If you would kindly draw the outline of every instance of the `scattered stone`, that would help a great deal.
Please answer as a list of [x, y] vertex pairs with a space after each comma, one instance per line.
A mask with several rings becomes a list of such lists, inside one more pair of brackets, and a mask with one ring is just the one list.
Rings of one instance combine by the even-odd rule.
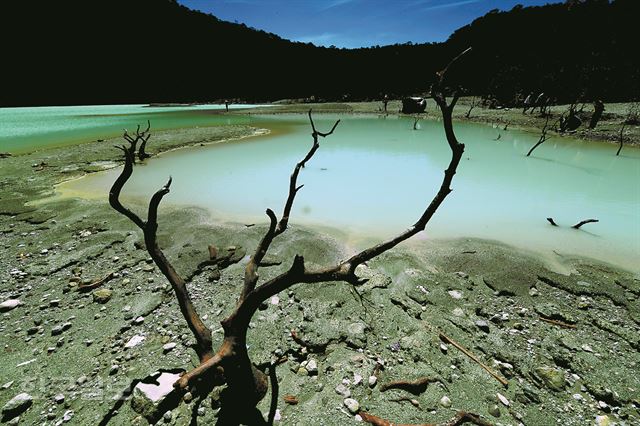
[[143, 323], [144, 321], [144, 317], [140, 316], [138, 317], [134, 320], [134, 324], [139, 325]]
[[169, 410], [163, 414], [163, 418], [166, 423], [169, 423], [172, 419], [172, 412]]
[[362, 383], [363, 379], [363, 378], [360, 374], [356, 373], [354, 375], [353, 385], [356, 386], [360, 385]]
[[510, 405], [510, 403], [507, 398], [503, 395], [499, 393], [496, 393], [497, 397], [501, 403], [507, 407], [511, 406]]
[[344, 404], [352, 414], [357, 414], [359, 411], [360, 406], [359, 405], [358, 401], [352, 398], [347, 398], [343, 400]]
[[171, 342], [164, 345], [163, 346], [163, 352], [166, 353], [167, 353], [173, 350], [177, 345], [177, 343], [173, 342]]
[[309, 375], [316, 375], [318, 374], [318, 370], [317, 361], [313, 359], [312, 359], [310, 360], [309, 360], [305, 367]]
[[351, 395], [351, 393], [347, 386], [346, 386], [343, 384], [339, 384], [335, 389], [336, 393], [337, 393], [345, 398], [349, 398]]
[[565, 375], [563, 371], [558, 369], [545, 366], [535, 368], [534, 374], [549, 388], [555, 391], [561, 391], [566, 386], [566, 382]]
[[366, 334], [367, 326], [364, 322], [355, 322], [348, 325], [346, 330], [347, 338], [346, 342], [351, 346], [356, 347], [354, 348], [364, 349], [367, 343], [367, 338]]
[[64, 412], [63, 419], [62, 419], [64, 423], [68, 423], [72, 419], [74, 415], [74, 411], [72, 410], [68, 410]]
[[2, 410], [3, 421], [6, 421], [18, 416], [27, 410], [33, 403], [33, 397], [26, 393], [20, 393], [7, 402], [3, 407]]
[[54, 396], [54, 400], [57, 404], [61, 404], [65, 401], [65, 397], [64, 394], [58, 394]]
[[93, 301], [97, 303], [104, 304], [108, 302], [111, 299], [112, 295], [112, 291], [108, 289], [98, 289], [100, 290], [96, 290], [92, 293], [93, 297]]
[[495, 404], [494, 404], [490, 406], [488, 410], [489, 414], [495, 417], [500, 417], [501, 414], [499, 406]]
[[110, 367], [109, 374], [110, 375], [116, 375], [119, 370], [119, 365], [113, 365]]
[[439, 402], [442, 407], [447, 408], [451, 407], [452, 403], [449, 397], [445, 395], [445, 396], [442, 397]]
[[463, 310], [461, 308], [457, 307], [453, 309], [452, 314], [456, 317], [462, 317], [465, 315]]
[[450, 290], [446, 292], [452, 297], [452, 298], [457, 300], [462, 298], [463, 297], [462, 292], [461, 292], [457, 290]]
[[146, 338], [145, 336], [139, 335], [134, 335], [124, 346], [125, 349], [130, 349], [142, 343]]
[[606, 415], [602, 415], [604, 416], [596, 416], [595, 421], [595, 425], [598, 426], [613, 426], [614, 424], [612, 420]]
[[377, 377], [373, 375], [368, 378], [368, 383], [369, 387], [374, 388], [377, 382]]
[[476, 320], [474, 324], [481, 330], [487, 333], [489, 333], [490, 330], [489, 325], [486, 320]]
[[79, 385], [81, 385], [87, 382], [88, 381], [88, 377], [85, 375], [84, 375], [80, 377], [76, 380], [76, 383]]
[[190, 392], [186, 392], [183, 397], [183, 401], [186, 403], [188, 403], [192, 401], [193, 399], [193, 394]]
[[20, 300], [16, 299], [8, 299], [0, 304], [0, 312], [4, 313], [12, 310], [22, 304], [21, 303]]

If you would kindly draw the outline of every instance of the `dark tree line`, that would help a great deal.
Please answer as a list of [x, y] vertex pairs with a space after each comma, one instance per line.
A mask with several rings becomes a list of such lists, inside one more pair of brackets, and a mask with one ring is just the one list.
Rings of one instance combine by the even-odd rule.
[[351, 50], [316, 47], [310, 44], [290, 42], [277, 36], [190, 10], [171, 0], [102, 0], [89, 2], [78, 0], [13, 0], [0, 3], [0, 34], [3, 40], [3, 89], [0, 93], [0, 106], [144, 102], [176, 102], [209, 101], [238, 98], [248, 101], [265, 101], [286, 98], [314, 98], [318, 100], [352, 100], [381, 99], [384, 94], [396, 97], [427, 92], [432, 82], [423, 76], [434, 75], [437, 65], [471, 44], [474, 49], [468, 60], [474, 72], [464, 76], [453, 76], [472, 94], [494, 97], [502, 105], [513, 104], [518, 93], [543, 92], [560, 102], [601, 98], [605, 101], [636, 99], [640, 90], [640, 70], [635, 19], [640, 15], [640, 3], [636, 0], [597, 0], [575, 1], [538, 7], [515, 7], [509, 12], [493, 11], [458, 30], [445, 43], [417, 44], [411, 43]]

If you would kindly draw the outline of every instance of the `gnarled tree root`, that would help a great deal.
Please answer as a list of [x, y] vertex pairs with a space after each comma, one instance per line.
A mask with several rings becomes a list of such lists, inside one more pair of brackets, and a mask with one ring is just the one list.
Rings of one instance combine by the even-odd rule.
[[424, 392], [430, 383], [441, 382], [440, 379], [435, 378], [431, 377], [423, 377], [414, 381], [400, 380], [391, 382], [384, 384], [380, 387], [380, 391], [384, 392], [391, 389], [397, 389], [404, 390], [414, 395], [418, 395]]

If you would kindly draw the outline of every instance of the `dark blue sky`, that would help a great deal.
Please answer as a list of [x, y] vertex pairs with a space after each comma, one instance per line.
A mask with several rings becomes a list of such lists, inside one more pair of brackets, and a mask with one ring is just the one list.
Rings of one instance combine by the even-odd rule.
[[551, 0], [178, 0], [182, 5], [212, 14], [223, 20], [242, 23], [252, 27], [276, 34], [286, 39], [313, 43], [317, 45], [344, 47], [350, 48], [377, 45], [385, 45], [410, 41], [415, 43], [443, 41], [456, 29], [493, 9], [510, 10], [515, 4], [533, 5], [559, 2]]

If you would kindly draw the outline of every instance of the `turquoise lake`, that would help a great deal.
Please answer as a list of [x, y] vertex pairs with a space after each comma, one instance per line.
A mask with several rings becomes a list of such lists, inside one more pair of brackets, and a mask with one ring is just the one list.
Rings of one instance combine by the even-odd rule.
[[[536, 252], [551, 262], [560, 263], [563, 256], [574, 254], [593, 257], [640, 273], [640, 150], [628, 147], [616, 158], [614, 145], [584, 142], [569, 138], [551, 137], [528, 158], [524, 156], [537, 139], [537, 135], [514, 130], [505, 131], [481, 124], [455, 123], [455, 129], [460, 141], [467, 146], [452, 186], [453, 190], [420, 238], [445, 238], [474, 237], [496, 240]], [[441, 124], [437, 121], [421, 121], [418, 130], [412, 130], [413, 120], [406, 118], [347, 115], [316, 115], [318, 129], [328, 129], [336, 118], [342, 119], [334, 135], [321, 140], [321, 147], [298, 178], [304, 186], [297, 197], [291, 223], [339, 228], [349, 242], [390, 237], [415, 222], [438, 189], [450, 157]], [[284, 116], [248, 116], [236, 118], [256, 127], [286, 129], [273, 134], [210, 146], [177, 150], [152, 159], [136, 169], [124, 192], [124, 198], [146, 200], [173, 175], [172, 190], [163, 203], [177, 205], [193, 205], [209, 209], [213, 220], [226, 220], [246, 223], [266, 223], [265, 208], [269, 207], [280, 213], [287, 192], [289, 176], [293, 167], [311, 147], [310, 129], [306, 115]], [[58, 188], [62, 195], [106, 198], [110, 186], [119, 172], [117, 168], [65, 183]], [[600, 219], [599, 223], [585, 225], [581, 230], [570, 229], [571, 225], [588, 218]], [[547, 224], [546, 217], [553, 217], [560, 227]]]
[[[160, 106], [134, 105], [100, 105], [102, 106], [38, 107], [0, 108], [0, 152], [22, 153], [48, 147], [70, 145], [83, 142], [120, 136], [125, 128], [133, 132], [138, 124], [145, 126], [148, 119], [151, 121], [154, 130], [162, 130], [200, 126], [212, 126], [248, 122], [240, 116], [219, 114], [220, 110], [225, 109], [224, 105]], [[230, 109], [252, 108], [258, 105], [232, 105]]]

